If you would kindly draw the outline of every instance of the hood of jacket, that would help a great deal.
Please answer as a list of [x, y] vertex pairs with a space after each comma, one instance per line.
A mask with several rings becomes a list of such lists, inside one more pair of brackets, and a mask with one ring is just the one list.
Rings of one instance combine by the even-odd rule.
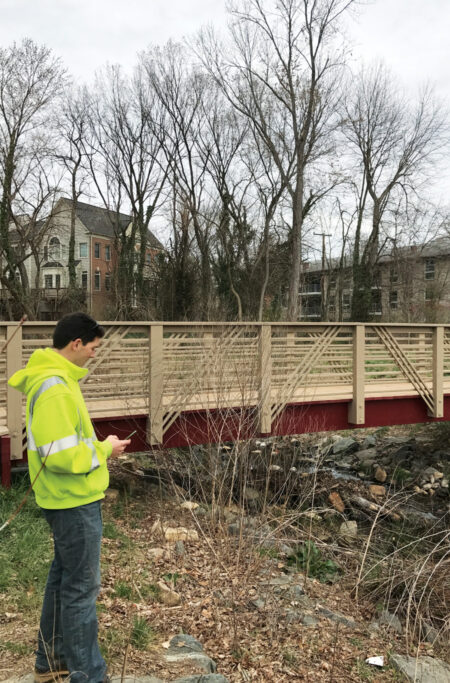
[[79, 367], [68, 360], [52, 348], [47, 348], [43, 349], [38, 349], [33, 352], [25, 368], [14, 373], [7, 383], [12, 387], [27, 395], [32, 392], [34, 387], [41, 384], [47, 378], [53, 376], [58, 376], [67, 382], [69, 380], [78, 381], [88, 373], [88, 369]]

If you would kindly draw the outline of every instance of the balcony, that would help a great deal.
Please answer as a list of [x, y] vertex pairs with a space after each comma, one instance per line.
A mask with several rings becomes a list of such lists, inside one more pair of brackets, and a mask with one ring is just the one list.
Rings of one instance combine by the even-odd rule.
[[47, 299], [57, 299], [62, 297], [63, 295], [67, 290], [67, 288], [61, 288], [63, 287], [55, 288], [51, 287], [53, 288], [43, 288], [39, 291], [41, 292], [41, 297]]

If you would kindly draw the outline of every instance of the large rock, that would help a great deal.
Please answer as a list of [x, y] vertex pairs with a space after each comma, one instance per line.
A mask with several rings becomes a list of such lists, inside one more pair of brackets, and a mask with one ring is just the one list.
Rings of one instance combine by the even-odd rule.
[[203, 652], [203, 646], [201, 642], [194, 637], [187, 634], [179, 634], [174, 636], [170, 641], [168, 652], [184, 653], [193, 652]]
[[387, 478], [387, 471], [382, 468], [378, 466], [375, 471], [374, 476], [377, 481], [381, 483], [385, 482]]
[[166, 540], [174, 542], [179, 541], [198, 541], [198, 532], [193, 529], [189, 529], [182, 527], [172, 528], [174, 527], [169, 527], [165, 529], [164, 535]]
[[163, 657], [168, 664], [183, 663], [194, 665], [199, 670], [207, 674], [216, 672], [216, 664], [212, 659], [205, 654], [195, 652], [191, 652], [186, 654], [167, 654]]
[[369, 491], [372, 497], [376, 499], [385, 497], [386, 495], [386, 490], [384, 486], [371, 484], [373, 485], [369, 485]]
[[450, 666], [443, 661], [424, 656], [416, 658], [409, 656], [398, 655], [394, 654], [389, 658], [392, 664], [411, 681], [418, 683], [449, 683], [450, 679]]
[[415, 439], [410, 437], [411, 436], [391, 436], [383, 438], [383, 441], [386, 446], [397, 445], [402, 445], [408, 443], [412, 443], [416, 440]]
[[356, 628], [357, 624], [353, 617], [348, 617], [339, 613], [334, 612], [326, 608], [321, 606], [317, 606], [316, 611], [319, 615], [323, 616], [330, 620], [334, 622], [339, 623], [351, 628]]
[[378, 619], [378, 624], [386, 627], [394, 631], [399, 634], [402, 634], [403, 628], [399, 618], [395, 614], [391, 614], [388, 610], [384, 610]]
[[364, 449], [368, 449], [376, 447], [376, 437], [372, 435], [367, 435], [369, 436], [366, 436], [362, 444], [362, 448]]
[[[199, 669], [207, 674], [213, 674], [216, 670], [216, 665], [214, 661], [204, 653], [202, 644], [195, 638], [187, 634], [179, 634], [171, 639], [167, 652], [164, 656], [167, 663], [178, 663], [187, 662], [192, 665], [196, 665]], [[199, 680], [203, 681], [203, 675], [198, 676], [192, 680]]]
[[168, 588], [163, 581], [158, 581], [158, 586], [160, 590], [158, 597], [159, 602], [167, 606], [172, 607], [179, 605], [181, 602], [181, 596], [176, 592]]
[[347, 453], [352, 453], [359, 449], [359, 444], [355, 440], [350, 437], [345, 437], [341, 438], [333, 444], [332, 451], [334, 455], [342, 454]]
[[376, 462], [377, 458], [377, 452], [372, 448], [370, 449], [366, 449], [359, 451], [356, 455], [357, 459], [362, 463], [372, 464], [372, 463]]
[[345, 505], [339, 493], [334, 491], [329, 494], [329, 501], [331, 504], [338, 512], [343, 513], [345, 509]]
[[340, 535], [349, 538], [356, 538], [358, 534], [358, 527], [357, 522], [353, 520], [349, 520], [342, 523], [340, 527]]

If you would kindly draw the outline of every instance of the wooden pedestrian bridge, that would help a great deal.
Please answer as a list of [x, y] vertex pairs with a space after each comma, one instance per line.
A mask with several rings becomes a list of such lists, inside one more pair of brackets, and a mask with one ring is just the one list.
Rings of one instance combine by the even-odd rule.
[[[229, 323], [122, 322], [104, 322], [106, 334], [96, 356], [88, 365], [90, 372], [83, 381], [83, 392], [99, 438], [113, 432], [123, 438], [136, 429], [129, 451], [241, 440], [260, 435], [280, 435], [329, 430], [422, 422], [450, 419], [450, 325], [350, 323]], [[52, 345], [53, 322], [1, 322], [0, 327], [0, 453], [2, 484], [8, 485], [11, 466], [23, 463], [26, 450], [25, 402], [19, 392], [7, 386], [7, 377], [24, 366], [35, 349]]]

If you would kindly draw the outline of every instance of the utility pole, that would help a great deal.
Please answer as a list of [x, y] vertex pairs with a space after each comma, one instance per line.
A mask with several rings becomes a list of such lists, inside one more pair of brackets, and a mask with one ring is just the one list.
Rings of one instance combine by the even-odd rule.
[[325, 265], [326, 261], [325, 256], [325, 238], [333, 236], [331, 234], [322, 232], [323, 233], [318, 233], [314, 232], [313, 234], [322, 237], [322, 259], [321, 282], [321, 320], [324, 321], [326, 313], [325, 288]]

